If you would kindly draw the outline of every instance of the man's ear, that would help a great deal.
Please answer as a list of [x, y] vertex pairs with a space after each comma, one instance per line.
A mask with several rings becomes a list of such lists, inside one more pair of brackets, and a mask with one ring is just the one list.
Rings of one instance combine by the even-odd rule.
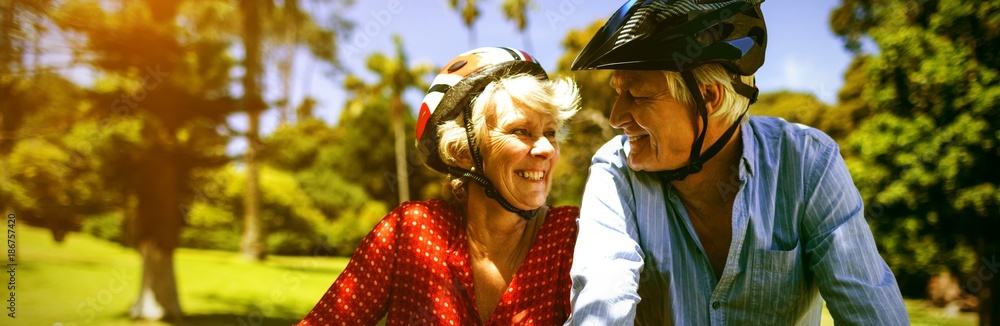
[[725, 91], [725, 87], [719, 83], [713, 83], [701, 86], [702, 96], [706, 104], [708, 113], [710, 115], [720, 109], [723, 101], [723, 96]]

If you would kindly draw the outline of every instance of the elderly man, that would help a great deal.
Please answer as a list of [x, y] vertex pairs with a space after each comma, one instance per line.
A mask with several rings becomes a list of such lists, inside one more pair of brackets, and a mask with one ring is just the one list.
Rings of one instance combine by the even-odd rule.
[[910, 323], [895, 278], [877, 250], [863, 215], [863, 203], [834, 141], [821, 131], [775, 118], [747, 117], [747, 109], [756, 99], [753, 75], [764, 62], [766, 30], [759, 0], [632, 0], [620, 8], [577, 57], [572, 69], [614, 69], [611, 85], [619, 95], [608, 120], [625, 134], [612, 139], [595, 154], [581, 207], [580, 230], [571, 275], [573, 280], [571, 325], [675, 324], [680, 325], [738, 324], [819, 325], [824, 298], [837, 324], [897, 325]]

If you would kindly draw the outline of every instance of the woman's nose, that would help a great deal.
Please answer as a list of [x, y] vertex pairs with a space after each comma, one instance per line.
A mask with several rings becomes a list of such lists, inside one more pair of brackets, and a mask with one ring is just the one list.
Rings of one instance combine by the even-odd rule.
[[548, 158], [554, 153], [555, 149], [553, 142], [547, 137], [539, 137], [535, 142], [531, 150], [531, 154], [534, 156], [538, 156], [544, 158]]

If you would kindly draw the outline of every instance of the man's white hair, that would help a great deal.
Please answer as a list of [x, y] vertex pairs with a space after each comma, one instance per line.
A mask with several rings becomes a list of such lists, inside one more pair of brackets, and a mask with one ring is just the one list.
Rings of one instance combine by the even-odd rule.
[[[699, 66], [693, 69], [693, 74], [698, 85], [700, 86], [718, 83], [723, 86], [724, 91], [720, 108], [708, 117], [711, 119], [721, 119], [728, 124], [733, 123], [742, 111], [748, 107], [749, 99], [738, 93], [733, 89], [731, 81], [738, 76], [731, 73], [719, 64], [713, 63]], [[663, 71], [667, 84], [667, 88], [674, 99], [692, 107], [696, 105], [694, 100], [679, 72]], [[739, 76], [740, 80], [747, 85], [754, 86], [754, 76]], [[741, 123], [749, 120], [749, 113], [746, 113]]]

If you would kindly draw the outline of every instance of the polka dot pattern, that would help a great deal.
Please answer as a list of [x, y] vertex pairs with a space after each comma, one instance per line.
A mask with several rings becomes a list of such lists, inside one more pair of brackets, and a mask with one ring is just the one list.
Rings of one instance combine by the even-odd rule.
[[387, 325], [562, 325], [570, 313], [569, 294], [572, 286], [569, 274], [577, 231], [578, 208], [568, 206], [551, 208], [524, 262], [513, 278], [490, 319], [485, 324], [480, 320], [474, 297], [475, 293], [467, 238], [463, 228], [463, 217], [459, 207], [441, 199], [419, 202], [406, 202], [392, 211], [363, 239], [347, 267], [311, 311], [298, 325], [374, 325], [387, 314]]

